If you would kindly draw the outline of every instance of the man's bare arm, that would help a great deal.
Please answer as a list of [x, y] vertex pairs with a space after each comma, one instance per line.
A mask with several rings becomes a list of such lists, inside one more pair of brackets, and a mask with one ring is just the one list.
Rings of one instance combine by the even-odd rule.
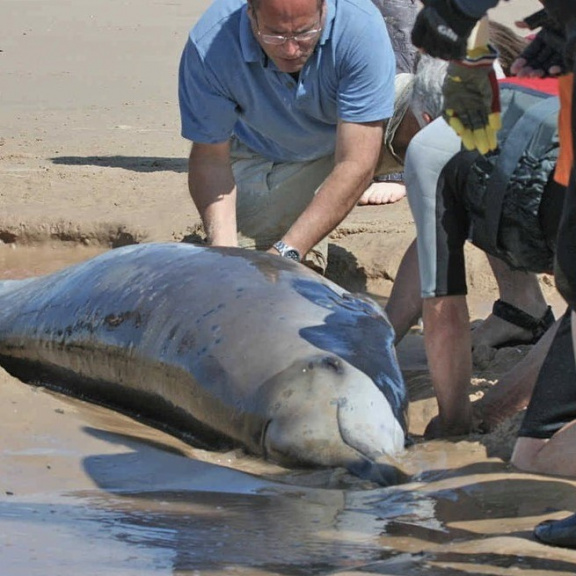
[[360, 124], [340, 121], [338, 126], [334, 168], [324, 181], [315, 197], [306, 209], [287, 232], [283, 239], [288, 244], [296, 248], [303, 255], [330, 233], [342, 222], [356, 204], [361, 195], [371, 182], [380, 151], [383, 135], [383, 121]]
[[189, 162], [188, 183], [190, 193], [202, 220], [209, 245], [221, 246], [237, 246], [236, 201], [236, 188], [230, 164], [230, 147], [229, 142], [219, 144], [208, 144], [194, 143], [190, 155]]

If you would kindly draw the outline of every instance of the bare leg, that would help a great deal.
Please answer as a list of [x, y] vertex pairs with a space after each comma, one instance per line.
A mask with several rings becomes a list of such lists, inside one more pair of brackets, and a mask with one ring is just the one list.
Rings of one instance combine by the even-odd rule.
[[439, 408], [439, 416], [428, 425], [425, 435], [431, 437], [466, 434], [470, 432], [472, 423], [472, 412], [469, 397], [469, 388], [472, 369], [470, 333], [468, 309], [465, 296], [447, 296], [449, 297], [425, 298], [423, 302], [424, 337], [427, 357], [431, 376]]
[[[572, 548], [576, 548], [576, 513], [559, 520], [547, 520], [537, 525], [534, 530], [534, 534], [538, 540], [551, 545]], [[523, 441], [528, 440], [527, 438], [518, 439], [517, 448], [513, 457], [516, 461], [516, 465], [520, 467], [530, 463], [522, 460], [528, 455], [539, 454], [545, 449], [537, 446], [531, 445]], [[573, 422], [560, 431], [566, 433], [562, 441], [568, 440], [570, 443], [569, 449], [573, 450], [576, 437], [568, 438], [573, 432], [575, 423]], [[576, 315], [573, 311], [571, 314], [571, 330], [574, 355], [576, 359]], [[571, 457], [567, 454], [562, 454], [565, 459]], [[567, 472], [566, 468], [564, 468], [561, 472]], [[574, 453], [571, 458], [574, 460]], [[571, 474], [572, 478], [576, 475]]]
[[565, 426], [548, 440], [535, 438], [521, 437], [517, 439], [511, 461], [516, 467], [522, 470], [537, 473], [576, 477], [576, 420]]
[[[537, 319], [541, 318], [547, 310], [547, 304], [540, 287], [537, 276], [532, 273], [511, 270], [502, 260], [488, 256], [489, 262], [497, 282], [501, 300], [516, 307]], [[529, 342], [532, 338], [532, 333], [528, 330], [510, 323], [491, 313], [484, 322], [472, 332], [472, 348], [478, 348], [483, 346], [494, 347], [509, 341], [517, 340]]]
[[526, 407], [528, 404], [541, 367], [560, 323], [559, 319], [520, 362], [501, 377], [496, 385], [490, 388], [482, 399], [474, 403], [474, 411], [481, 421], [486, 430], [491, 430], [498, 424]]
[[408, 331], [419, 319], [422, 313], [422, 300], [420, 294], [420, 286], [418, 264], [418, 258], [416, 240], [414, 240], [407, 249], [400, 264], [386, 308], [387, 313], [396, 335], [396, 344], [405, 336]]
[[[576, 365], [574, 351], [574, 329], [567, 325], [573, 319], [574, 313], [564, 316], [539, 375], [538, 380], [512, 455], [512, 463], [520, 469], [532, 472], [576, 477], [576, 420], [574, 414], [574, 385], [576, 377]], [[560, 428], [549, 437], [546, 433], [551, 426]]]

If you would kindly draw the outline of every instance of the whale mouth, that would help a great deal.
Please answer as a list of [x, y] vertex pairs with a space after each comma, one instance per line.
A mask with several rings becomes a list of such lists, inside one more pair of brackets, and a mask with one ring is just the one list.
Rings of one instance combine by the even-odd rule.
[[[384, 452], [376, 454], [371, 453], [370, 448], [362, 438], [355, 435], [351, 435], [348, 426], [344, 424], [347, 419], [340, 408], [338, 410], [338, 427], [342, 441], [348, 448], [356, 454], [356, 458], [349, 461], [344, 466], [350, 473], [364, 480], [368, 480], [384, 486], [394, 486], [398, 484], [403, 484], [409, 481], [409, 476], [403, 473], [400, 469], [393, 461], [392, 457]], [[395, 434], [400, 436], [403, 442], [404, 435], [401, 429], [395, 431]]]
[[273, 419], [267, 420], [262, 429], [260, 444], [264, 458], [287, 467], [318, 468], [325, 468], [342, 467], [356, 477], [384, 486], [392, 486], [408, 482], [409, 478], [394, 462], [392, 457], [384, 453], [374, 454], [362, 443], [357, 443], [355, 438], [351, 438], [346, 426], [342, 426], [341, 420], [347, 420], [346, 416], [342, 419], [338, 408], [336, 420], [339, 432], [338, 443], [333, 439], [325, 442], [326, 453], [331, 454], [327, 458], [326, 454], [320, 455], [318, 449], [306, 451], [300, 445], [287, 442], [278, 442], [274, 440], [281, 437], [284, 441], [290, 432], [278, 430], [282, 427]]
[[366, 459], [360, 459], [351, 463], [345, 467], [350, 473], [364, 480], [367, 480], [383, 486], [393, 486], [410, 482], [410, 477], [393, 464], [384, 462], [378, 462]]
[[350, 473], [358, 478], [372, 482], [382, 486], [391, 486], [409, 482], [409, 478], [399, 467], [392, 463], [390, 458], [374, 459], [361, 452], [355, 447], [347, 443], [344, 437], [341, 438], [340, 456], [337, 461], [320, 464], [317, 459], [309, 459], [300, 455], [295, 455], [293, 451], [289, 446], [284, 449], [276, 445], [271, 446], [269, 441], [270, 437], [268, 433], [273, 424], [273, 420], [268, 420], [263, 428], [262, 437], [262, 443], [263, 455], [266, 459], [288, 467], [317, 468], [327, 468], [340, 467], [344, 468]]
[[261, 429], [259, 450], [266, 458], [286, 467], [346, 468], [355, 475], [384, 485], [397, 484], [401, 478], [393, 457], [404, 450], [405, 434], [403, 426], [397, 419], [387, 397], [369, 376], [335, 355], [322, 354], [296, 362], [267, 382], [260, 391], [259, 400], [265, 408], [262, 412], [266, 417]]

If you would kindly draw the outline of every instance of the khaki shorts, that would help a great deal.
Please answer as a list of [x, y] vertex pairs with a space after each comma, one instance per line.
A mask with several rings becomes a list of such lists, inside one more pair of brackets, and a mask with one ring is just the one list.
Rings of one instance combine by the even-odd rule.
[[[262, 250], [268, 250], [276, 241], [280, 240], [309, 204], [320, 186], [333, 169], [335, 159], [332, 155], [308, 162], [288, 163], [275, 163], [255, 153], [234, 138], [231, 142], [231, 164], [237, 188], [237, 214], [238, 242], [240, 247]], [[324, 239], [307, 254], [304, 263], [322, 271], [326, 270], [328, 241]]]

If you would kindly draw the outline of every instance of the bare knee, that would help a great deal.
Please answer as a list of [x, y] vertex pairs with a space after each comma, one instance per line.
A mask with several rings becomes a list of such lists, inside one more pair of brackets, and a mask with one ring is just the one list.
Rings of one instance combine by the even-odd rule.
[[527, 472], [532, 472], [537, 473], [544, 472], [541, 468], [541, 464], [539, 461], [539, 455], [542, 449], [546, 444], [548, 440], [523, 437], [519, 437], [516, 442], [511, 459], [511, 463], [520, 470]]

